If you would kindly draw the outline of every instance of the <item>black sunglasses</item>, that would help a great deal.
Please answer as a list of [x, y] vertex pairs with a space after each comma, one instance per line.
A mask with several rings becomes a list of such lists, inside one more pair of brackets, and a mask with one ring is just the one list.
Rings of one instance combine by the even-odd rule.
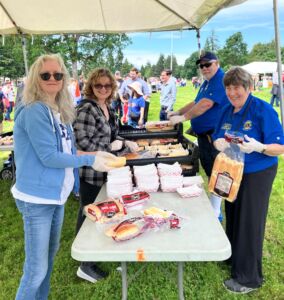
[[64, 75], [63, 73], [57, 72], [52, 74], [48, 72], [44, 72], [46, 73], [42, 73], [41, 72], [40, 77], [43, 81], [46, 81], [50, 80], [51, 76], [53, 76], [53, 78], [57, 81], [61, 81], [63, 79]]
[[209, 61], [208, 63], [200, 64], [199, 67], [201, 69], [205, 68], [204, 67], [208, 68], [212, 65], [212, 61], [211, 64]]
[[98, 90], [102, 90], [100, 89], [105, 88], [106, 90], [110, 90], [112, 87], [112, 85], [110, 84], [103, 85], [101, 84], [94, 84], [93, 87]]

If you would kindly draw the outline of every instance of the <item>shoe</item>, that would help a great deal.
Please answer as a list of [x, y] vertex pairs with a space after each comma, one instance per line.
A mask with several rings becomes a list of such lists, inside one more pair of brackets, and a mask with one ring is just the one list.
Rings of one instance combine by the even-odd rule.
[[77, 271], [77, 276], [90, 282], [94, 283], [107, 277], [107, 274], [94, 264], [87, 264], [81, 263], [81, 264]]
[[242, 294], [246, 294], [251, 292], [257, 289], [258, 288], [253, 288], [244, 286], [238, 283], [235, 279], [231, 278], [232, 279], [225, 280], [223, 284], [225, 288], [229, 291], [233, 293]]

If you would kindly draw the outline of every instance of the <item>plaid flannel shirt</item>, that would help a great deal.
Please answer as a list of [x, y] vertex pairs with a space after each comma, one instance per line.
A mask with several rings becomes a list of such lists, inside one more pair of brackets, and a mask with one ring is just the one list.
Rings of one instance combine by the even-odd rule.
[[[112, 129], [110, 124], [111, 120], [115, 125], [115, 114], [111, 107], [108, 107], [109, 113], [109, 122], [106, 118], [100, 107], [96, 104], [95, 100], [90, 100], [84, 101], [83, 99], [82, 103], [77, 106], [76, 113], [76, 119], [73, 125], [76, 142], [76, 146], [78, 150], [90, 152], [95, 151], [103, 151], [110, 152], [111, 148], [110, 143], [115, 139], [121, 139], [118, 135], [118, 126]], [[80, 167], [80, 178], [91, 185], [102, 186], [106, 179], [106, 173], [96, 171], [91, 167]], [[114, 137], [112, 141], [112, 136]]]

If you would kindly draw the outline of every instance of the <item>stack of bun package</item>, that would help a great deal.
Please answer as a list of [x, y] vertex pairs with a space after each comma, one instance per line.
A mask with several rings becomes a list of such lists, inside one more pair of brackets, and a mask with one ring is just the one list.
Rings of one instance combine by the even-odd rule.
[[232, 202], [236, 199], [242, 178], [244, 165], [244, 155], [237, 144], [230, 143], [230, 147], [227, 148], [224, 152], [220, 152], [217, 156], [214, 163], [212, 172], [209, 183], [208, 190], [213, 193], [231, 202]]

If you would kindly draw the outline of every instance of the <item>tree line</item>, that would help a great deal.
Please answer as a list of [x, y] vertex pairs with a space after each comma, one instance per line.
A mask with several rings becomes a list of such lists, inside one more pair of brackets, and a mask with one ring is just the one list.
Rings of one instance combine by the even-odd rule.
[[[225, 42], [225, 45], [221, 48], [219, 44], [218, 38], [213, 30], [207, 38], [202, 51], [212, 51], [216, 53], [220, 61], [221, 67], [226, 71], [233, 66], [241, 66], [254, 61], [277, 61], [276, 54], [276, 45], [274, 40], [268, 43], [258, 43], [254, 45], [250, 51], [248, 51], [248, 45], [244, 40], [241, 32], [237, 32], [229, 37]], [[186, 59], [183, 65], [178, 65], [175, 55], [173, 56], [172, 67], [174, 76], [178, 78], [183, 78], [190, 79], [193, 77], [198, 75], [198, 68], [196, 65], [196, 61], [199, 56], [199, 51], [195, 51]], [[170, 56], [166, 57], [161, 53], [156, 64], [151, 65], [149, 62], [141, 68], [141, 73], [147, 77], [152, 76], [159, 76], [162, 70], [166, 68], [170, 68]], [[284, 46], [281, 49], [282, 62], [284, 58]]]
[[[26, 42], [28, 65], [30, 66], [39, 55], [46, 53], [60, 53], [63, 57], [72, 77], [77, 78], [79, 74], [87, 75], [89, 71], [98, 66], [108, 67], [111, 71], [120, 70], [122, 74], [127, 74], [132, 65], [123, 55], [123, 50], [133, 41], [125, 34], [110, 34], [92, 33], [90, 34], [73, 34], [26, 36]], [[250, 51], [248, 51], [248, 45], [244, 40], [241, 32], [237, 32], [229, 37], [225, 42], [224, 46], [220, 48], [218, 38], [213, 30], [207, 38], [202, 50], [206, 50], [215, 52], [219, 58], [222, 68], [226, 70], [235, 65], [242, 65], [254, 61], [276, 61], [275, 40], [268, 43], [256, 43]], [[21, 36], [3, 36], [0, 46], [0, 76], [16, 79], [24, 76], [25, 73], [24, 66], [22, 44]], [[174, 76], [178, 78], [185, 78], [190, 79], [198, 74], [198, 70], [195, 62], [199, 56], [199, 52], [195, 51], [185, 61], [184, 65], [179, 65], [175, 56], [172, 59], [172, 67]], [[147, 78], [154, 76], [158, 77], [163, 69], [170, 68], [172, 58], [161, 53], [156, 64], [152, 64], [149, 62], [145, 65], [141, 66], [141, 75]], [[284, 49], [282, 46], [281, 51], [282, 57], [284, 57]]]

